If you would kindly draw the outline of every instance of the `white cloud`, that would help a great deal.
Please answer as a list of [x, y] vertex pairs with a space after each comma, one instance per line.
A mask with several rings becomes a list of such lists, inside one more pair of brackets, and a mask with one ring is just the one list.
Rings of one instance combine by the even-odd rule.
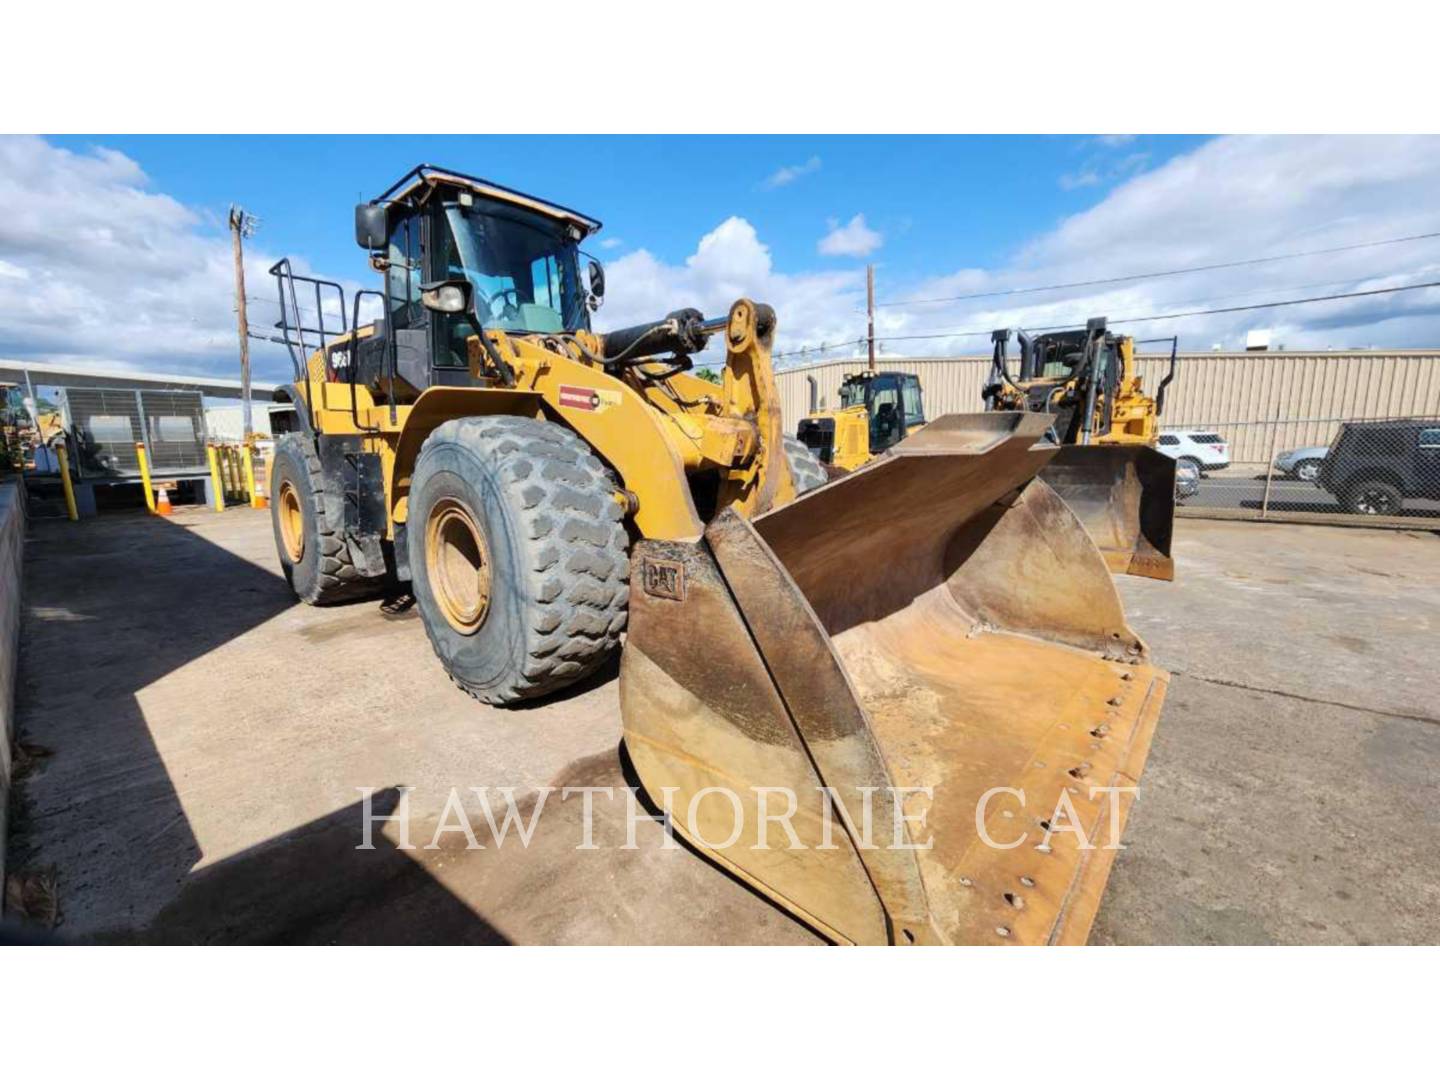
[[[954, 259], [900, 285], [899, 266], [881, 270], [880, 301], [1029, 288], [1440, 231], [1440, 138], [1231, 137], [1214, 139], [1149, 171], [1141, 160], [1091, 207], [1030, 238], [1018, 236], [1015, 257], [995, 266], [966, 265], [964, 232], [949, 237]], [[222, 219], [154, 191], [136, 162], [106, 149], [76, 154], [24, 137], [0, 143], [0, 355], [59, 359], [83, 357], [150, 368], [231, 374], [236, 364], [229, 239]], [[889, 354], [952, 355], [987, 353], [989, 328], [1083, 323], [1091, 315], [1124, 316], [1235, 305], [1440, 279], [1440, 241], [1426, 241], [1198, 274], [954, 303], [879, 308], [876, 328]], [[741, 295], [773, 305], [779, 314], [778, 350], [856, 342], [863, 334], [864, 269], [787, 274], [749, 221], [731, 216], [701, 237], [689, 257], [671, 264], [642, 249], [628, 250], [607, 265], [607, 302], [596, 321], [603, 329], [651, 320], [685, 305], [719, 316]], [[1439, 289], [1322, 304], [1116, 327], [1143, 337], [1178, 332], [1186, 348], [1242, 347], [1248, 330], [1266, 328], [1286, 347], [1440, 347]], [[267, 326], [276, 315], [263, 230], [247, 258], [254, 326]], [[282, 349], [256, 342], [257, 378], [278, 378], [289, 366]], [[859, 215], [836, 231], [878, 237]], [[875, 247], [858, 244], [845, 254], [866, 255]], [[828, 358], [860, 352], [851, 344]]]
[[1115, 182], [1142, 171], [1149, 161], [1151, 155], [1146, 152], [1134, 152], [1120, 157], [1105, 155], [1092, 156], [1078, 171], [1062, 174], [1058, 180], [1062, 189], [1069, 190]]
[[696, 307], [709, 317], [723, 315], [737, 298], [746, 297], [772, 305], [778, 313], [779, 340], [798, 342], [810, 339], [832, 343], [857, 336], [854, 308], [864, 293], [863, 271], [787, 274], [776, 272], [770, 252], [747, 219], [732, 216], [704, 236], [682, 265], [666, 264], [644, 249], [627, 254], [607, 266], [607, 300], [597, 319], [598, 328], [609, 329], [653, 320], [681, 307]]
[[1107, 134], [1094, 137], [1095, 141], [1104, 146], [1113, 148], [1127, 145], [1137, 137], [1133, 134]]
[[[79, 154], [52, 146], [39, 137], [0, 138], [0, 328], [0, 355], [55, 360], [93, 360], [132, 367], [238, 375], [232, 253], [228, 232], [221, 216], [196, 210], [154, 190], [137, 162], [105, 147]], [[251, 308], [252, 327], [262, 332], [279, 314], [272, 280], [266, 270], [275, 259], [253, 245], [246, 250], [247, 292], [258, 299]], [[279, 378], [290, 369], [283, 349], [265, 342], [251, 342], [257, 380]]]
[[[996, 267], [958, 266], [899, 287], [880, 274], [880, 301], [1021, 289], [1331, 247], [1440, 230], [1431, 192], [1440, 188], [1440, 138], [1275, 138], [1223, 137], [1121, 182], [1090, 208], [1021, 244], [1015, 257]], [[1440, 239], [1197, 274], [960, 302], [879, 308], [876, 329], [891, 355], [974, 355], [988, 352], [990, 328], [1081, 324], [1092, 315], [1129, 316], [1246, 304], [1440, 279]], [[669, 265], [641, 252], [616, 263], [607, 326], [638, 322], [687, 303], [718, 314], [739, 294], [769, 302], [780, 312], [777, 350], [792, 353], [781, 364], [798, 362], [794, 350], [855, 341], [863, 335], [863, 274], [783, 274], [774, 268], [767, 249], [748, 222], [733, 217], [707, 236], [684, 265]], [[1140, 338], [1179, 333], [1182, 348], [1243, 347], [1247, 331], [1267, 327], [1287, 348], [1440, 347], [1440, 294], [1437, 290], [1164, 322], [1136, 322], [1116, 326]], [[852, 344], [823, 354], [832, 359], [862, 351]], [[964, 236], [955, 236], [955, 251], [963, 252]]]
[[[971, 268], [917, 282], [898, 299], [1020, 289], [1340, 246], [1440, 230], [1432, 193], [1440, 186], [1440, 139], [1425, 137], [1223, 137], [1121, 182], [1095, 205], [1033, 239], [1006, 265], [991, 269]], [[1244, 305], [1440, 279], [1440, 241], [1425, 241], [1172, 277], [946, 304], [881, 308], [876, 329], [890, 335], [930, 334], [956, 329], [1081, 323], [1091, 315], [1124, 316]], [[1248, 329], [1270, 328], [1275, 341], [1292, 348], [1440, 346], [1440, 293], [1439, 289], [1269, 310], [1127, 324], [1116, 328], [1142, 336], [1180, 333], [1182, 348], [1242, 347]], [[988, 341], [978, 336], [891, 341], [890, 351], [938, 354], [987, 351]]]
[[606, 237], [600, 240], [599, 245], [602, 249], [608, 250], [612, 250], [624, 245], [625, 241], [621, 238], [612, 236], [613, 237]]
[[1077, 172], [1062, 174], [1059, 180], [1060, 186], [1067, 190], [1100, 184], [1100, 174], [1095, 169], [1085, 169]]
[[772, 189], [787, 185], [804, 176], [820, 169], [822, 164], [821, 157], [812, 155], [808, 160], [801, 164], [784, 166], [778, 169], [762, 182], [762, 187]]
[[829, 232], [819, 241], [818, 250], [822, 255], [864, 257], [880, 247], [883, 242], [882, 234], [868, 227], [863, 214], [856, 214], [848, 223], [841, 225], [835, 218], [829, 221]]

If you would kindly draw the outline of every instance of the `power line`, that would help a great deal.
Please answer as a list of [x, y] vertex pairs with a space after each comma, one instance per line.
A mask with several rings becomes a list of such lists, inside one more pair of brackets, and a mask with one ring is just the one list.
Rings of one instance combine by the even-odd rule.
[[[1344, 299], [1359, 298], [1440, 287], [1440, 280], [1408, 285], [1256, 304], [1139, 316], [1129, 316], [1107, 319], [1107, 324], [1115, 324], [1158, 321], [1200, 316], [1251, 311], [1293, 306]], [[896, 335], [876, 340], [914, 340], [935, 338], [989, 335], [991, 330], [962, 330], [953, 332], [943, 332], [914, 335]], [[1085, 324], [1074, 323], [1029, 328], [1040, 332], [1075, 328]]]
[[[1440, 287], [1440, 280], [1408, 285], [1254, 304], [1137, 316], [1127, 316], [1106, 319], [1108, 325], [1170, 320], [1183, 318], [1271, 309], [1338, 300], [1376, 296]], [[925, 340], [964, 337], [988, 337], [994, 329], [966, 329], [906, 335], [889, 335], [877, 337], [877, 341]], [[844, 342], [834, 346], [813, 347], [774, 354], [775, 359], [813, 352], [821, 352], [862, 343], [864, 339], [854, 342]], [[1084, 323], [1071, 323], [1031, 327], [1025, 329], [1043, 332], [1079, 328]]]
[[1426, 233], [1322, 249], [1182, 268], [1066, 283], [938, 297], [925, 298], [877, 303], [876, 307], [887, 307], [950, 302], [1028, 294], [1090, 286], [1115, 284], [1217, 270], [1251, 266], [1307, 257], [1358, 250], [1440, 237], [1440, 232]]

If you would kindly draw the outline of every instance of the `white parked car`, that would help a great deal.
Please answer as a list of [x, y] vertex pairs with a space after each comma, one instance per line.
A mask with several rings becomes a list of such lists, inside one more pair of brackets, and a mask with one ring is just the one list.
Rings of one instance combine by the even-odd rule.
[[1223, 436], [1215, 432], [1196, 430], [1171, 430], [1159, 434], [1157, 450], [1179, 462], [1192, 462], [1204, 473], [1227, 469], [1231, 463], [1229, 447]]

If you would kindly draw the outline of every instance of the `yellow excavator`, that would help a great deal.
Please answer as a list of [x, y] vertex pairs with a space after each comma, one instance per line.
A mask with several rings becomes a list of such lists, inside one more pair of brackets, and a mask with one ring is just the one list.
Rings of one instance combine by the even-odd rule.
[[[643, 787], [693, 847], [837, 943], [1082, 942], [1093, 920], [1168, 683], [1125, 620], [1112, 579], [1078, 521], [1037, 475], [1057, 451], [1043, 441], [1047, 419], [1022, 413], [945, 417], [846, 477], [819, 487], [808, 452], [784, 437], [770, 357], [777, 318], [768, 306], [742, 298], [717, 320], [686, 309], [650, 323], [597, 334], [589, 322], [604, 293], [604, 270], [579, 252], [598, 220], [455, 170], [420, 166], [356, 212], [356, 235], [383, 283], [346, 301], [338, 284], [297, 274], [286, 259], [274, 267], [295, 377], [281, 392], [292, 407], [269, 474], [279, 564], [300, 598], [316, 604], [408, 586], [442, 666], [463, 689], [491, 704], [543, 697], [595, 670], [623, 644], [619, 686], [625, 746]], [[717, 338], [726, 354], [718, 387], [691, 374], [692, 357]]]
[[1172, 581], [1175, 572], [1171, 555], [1176, 479], [1175, 462], [1155, 449], [1166, 389], [1175, 376], [1178, 340], [1172, 337], [1169, 369], [1152, 397], [1144, 394], [1132, 337], [1109, 333], [1104, 317], [1089, 320], [1085, 329], [1033, 335], [1016, 331], [1020, 352], [1018, 378], [1012, 377], [1006, 352], [1011, 330], [994, 331], [992, 369], [982, 393], [987, 410], [1036, 413], [1049, 419], [1048, 439], [1062, 448], [1041, 476], [1062, 497], [1085, 526], [1114, 572]]

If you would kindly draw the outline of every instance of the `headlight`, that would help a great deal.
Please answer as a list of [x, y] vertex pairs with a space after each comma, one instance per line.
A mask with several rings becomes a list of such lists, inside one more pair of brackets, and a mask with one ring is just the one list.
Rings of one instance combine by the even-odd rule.
[[454, 314], [463, 312], [467, 305], [466, 288], [461, 283], [449, 282], [422, 288], [421, 296], [423, 305], [428, 309], [444, 313]]

